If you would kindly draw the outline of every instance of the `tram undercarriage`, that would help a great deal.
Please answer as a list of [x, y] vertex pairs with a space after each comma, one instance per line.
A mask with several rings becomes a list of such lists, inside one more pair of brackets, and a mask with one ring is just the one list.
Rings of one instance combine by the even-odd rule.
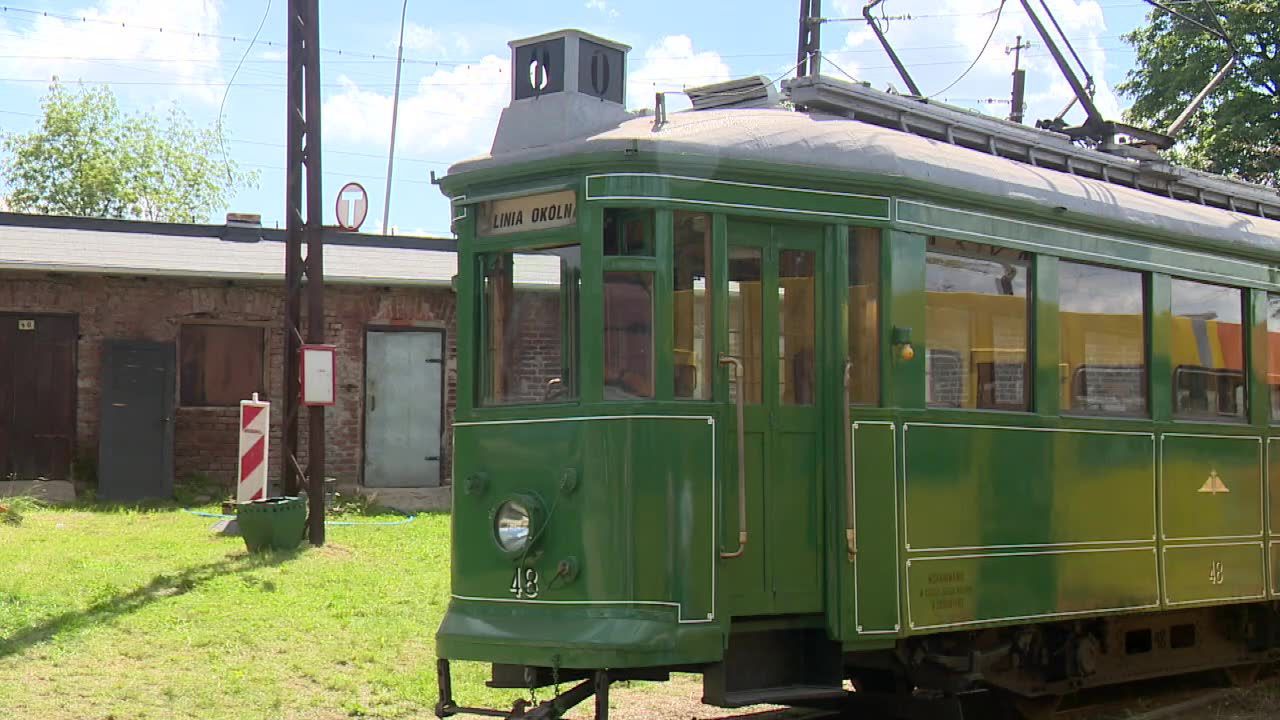
[[[1087, 692], [1102, 688], [1115, 689], [1143, 681], [1219, 670], [1230, 685], [1248, 686], [1265, 666], [1280, 660], [1280, 608], [1273, 604], [1253, 604], [1112, 617], [916, 637], [883, 651], [843, 653], [819, 631], [799, 629], [750, 631], [733, 634], [723, 662], [694, 667], [607, 669], [580, 669], [494, 665], [489, 687], [530, 690], [530, 698], [518, 700], [508, 711], [460, 705], [453, 695], [449, 660], [437, 663], [440, 697], [435, 713], [442, 718], [460, 715], [532, 720], [557, 720], [589, 700], [594, 704], [594, 720], [609, 720], [609, 686], [620, 680], [666, 681], [674, 671], [703, 674], [703, 701], [726, 709], [766, 704], [837, 710], [845, 717], [876, 719], [941, 718], [1049, 718], [1064, 703], [1091, 705]], [[552, 688], [552, 696], [539, 702], [536, 691]]]

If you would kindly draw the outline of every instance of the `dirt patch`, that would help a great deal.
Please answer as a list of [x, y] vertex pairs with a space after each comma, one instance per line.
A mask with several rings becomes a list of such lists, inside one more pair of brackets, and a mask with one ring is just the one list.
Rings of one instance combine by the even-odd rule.
[[[610, 720], [711, 720], [749, 717], [753, 714], [774, 711], [780, 709], [772, 706], [761, 706], [733, 709], [722, 709], [704, 705], [701, 701], [702, 686], [700, 677], [691, 675], [674, 675], [670, 681], [658, 684], [647, 683], [630, 686], [624, 683], [613, 687], [610, 694]], [[593, 717], [593, 710], [585, 703], [569, 717], [573, 720], [588, 720]]]

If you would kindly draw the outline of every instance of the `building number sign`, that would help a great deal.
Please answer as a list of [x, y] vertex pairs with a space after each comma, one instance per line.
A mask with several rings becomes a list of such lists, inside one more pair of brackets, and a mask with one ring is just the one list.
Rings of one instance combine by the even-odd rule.
[[19, 319], [17, 322], [17, 327], [19, 331], [35, 331], [35, 319]]

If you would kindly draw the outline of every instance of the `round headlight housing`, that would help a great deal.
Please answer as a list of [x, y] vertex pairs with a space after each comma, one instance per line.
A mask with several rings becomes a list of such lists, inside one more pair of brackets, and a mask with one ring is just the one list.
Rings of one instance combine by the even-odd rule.
[[514, 498], [501, 503], [495, 512], [494, 521], [495, 538], [500, 549], [509, 554], [521, 553], [527, 550], [535, 532], [534, 510], [533, 503], [526, 498]]

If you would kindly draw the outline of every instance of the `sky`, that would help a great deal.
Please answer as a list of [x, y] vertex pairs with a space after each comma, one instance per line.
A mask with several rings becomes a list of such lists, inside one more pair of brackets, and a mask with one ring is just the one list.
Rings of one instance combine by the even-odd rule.
[[[488, 152], [499, 113], [509, 100], [509, 40], [575, 27], [629, 45], [627, 104], [633, 108], [651, 107], [654, 94], [748, 75], [791, 76], [796, 56], [798, 5], [794, 0], [575, 0], [439, 2], [408, 0], [389, 229], [399, 234], [448, 236], [449, 204], [430, 180], [432, 172], [443, 176], [451, 163]], [[0, 6], [0, 134], [29, 132], [39, 120], [40, 101], [53, 77], [66, 85], [108, 83], [126, 111], [165, 113], [176, 104], [199, 126], [222, 124], [229, 136], [225, 156], [258, 175], [257, 186], [236, 192], [225, 211], [262, 214], [264, 226], [284, 225], [286, 0], [17, 0], [17, 5]], [[1013, 59], [1006, 51], [1020, 34], [1033, 45], [1021, 55], [1028, 74], [1028, 121], [1057, 115], [1073, 96], [1016, 0], [975, 0], [885, 0], [888, 36], [925, 94], [964, 108], [1006, 117]], [[332, 224], [336, 194], [346, 182], [359, 182], [368, 190], [371, 207], [363, 231], [378, 232], [382, 224], [401, 0], [320, 1], [323, 153], [325, 224]], [[1096, 102], [1105, 116], [1117, 119], [1128, 102], [1112, 91], [1130, 68], [1135, 55], [1120, 36], [1142, 23], [1149, 7], [1139, 0], [1048, 0], [1048, 4], [1097, 82]], [[838, 20], [823, 25], [824, 74], [906, 90], [861, 17], [862, 0], [826, 0], [823, 16]], [[994, 24], [997, 30], [971, 72], [964, 74], [981, 52]], [[1078, 107], [1066, 119], [1081, 119]]]

